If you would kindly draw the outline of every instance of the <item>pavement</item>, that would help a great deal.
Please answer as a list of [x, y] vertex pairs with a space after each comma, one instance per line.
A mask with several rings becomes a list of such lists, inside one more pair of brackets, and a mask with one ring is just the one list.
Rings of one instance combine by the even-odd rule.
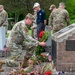
[[[10, 67], [7, 67], [5, 63], [2, 67], [4, 70], [4, 72], [0, 72], [0, 75], [6, 75], [11, 71], [14, 69], [17, 69], [17, 67], [12, 67], [14, 68]], [[0, 56], [0, 60], [3, 59], [1, 60], [10, 59], [7, 57], [3, 57], [1, 58]]]
[[[18, 67], [10, 67], [6, 66], [6, 65], [5, 63], [2, 67], [4, 70], [4, 72], [0, 72], [0, 75], [6, 75], [11, 71], [14, 69], [18, 69]], [[4, 56], [0, 56], [0, 60], [10, 59], [9, 58], [10, 54], [8, 53], [7, 52], [7, 56], [2, 55]], [[25, 55], [25, 50], [23, 50], [23, 54]]]
[[[18, 69], [18, 67], [10, 67], [6, 66], [6, 65], [5, 63], [2, 67], [4, 70], [4, 72], [0, 72], [0, 75], [6, 75], [11, 71], [14, 69]], [[0, 54], [3, 54], [1, 55], [0, 56], [0, 60], [2, 60], [9, 59], [10, 53], [11, 52], [7, 52], [7, 56], [6, 53], [0, 51]], [[47, 51], [48, 53], [50, 49], [50, 48], [48, 46]], [[23, 51], [24, 56], [26, 51], [24, 50], [23, 50]], [[54, 72], [56, 72], [56, 69], [54, 69]]]
[[[0, 75], [7, 75], [8, 73], [14, 69], [18, 69], [18, 67], [7, 67], [5, 63], [2, 67], [4, 70], [4, 72], [0, 72]], [[0, 56], [0, 60], [10, 59], [9, 58], [10, 54], [8, 52], [7, 56]], [[62, 75], [75, 75], [75, 72], [65, 72], [65, 74], [59, 74]], [[53, 75], [58, 75], [58, 72], [60, 71], [56, 71], [56, 68], [54, 68], [53, 73]], [[25, 55], [25, 50], [23, 50], [23, 54]]]

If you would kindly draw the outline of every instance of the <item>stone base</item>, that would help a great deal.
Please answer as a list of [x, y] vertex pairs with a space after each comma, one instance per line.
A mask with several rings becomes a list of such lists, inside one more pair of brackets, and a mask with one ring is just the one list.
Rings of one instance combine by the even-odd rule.
[[10, 56], [10, 51], [6, 51], [6, 52], [2, 50], [0, 50], [0, 57], [6, 57]]
[[67, 63], [68, 64], [63, 63], [65, 64], [61, 63], [59, 64], [57, 64], [56, 69], [57, 71], [70, 72], [75, 72], [75, 64], [71, 64]]
[[51, 52], [52, 51], [52, 47], [50, 46], [46, 46], [45, 48], [45, 52]]

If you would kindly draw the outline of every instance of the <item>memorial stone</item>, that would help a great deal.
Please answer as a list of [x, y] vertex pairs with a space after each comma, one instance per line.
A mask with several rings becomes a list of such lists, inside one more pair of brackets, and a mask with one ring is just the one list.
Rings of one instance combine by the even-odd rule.
[[52, 49], [53, 53], [52, 54], [53, 60], [56, 60], [56, 68], [58, 71], [62, 71], [71, 72], [69, 71], [75, 72], [75, 24], [71, 24], [73, 25], [69, 25], [69, 26], [64, 28], [57, 32], [53, 34], [52, 39]]

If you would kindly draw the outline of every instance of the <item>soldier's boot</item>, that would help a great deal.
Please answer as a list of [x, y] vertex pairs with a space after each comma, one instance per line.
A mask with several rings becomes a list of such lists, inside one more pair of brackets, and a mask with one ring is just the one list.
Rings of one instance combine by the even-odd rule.
[[27, 51], [25, 57], [24, 55], [24, 59], [21, 65], [22, 68], [28, 67], [28, 62], [29, 58], [33, 55]]
[[28, 58], [24, 57], [24, 59], [21, 64], [21, 68], [29, 67], [28, 66]]
[[5, 62], [4, 60], [0, 60], [0, 72], [3, 72], [4, 70], [3, 68], [2, 70], [2, 65], [6, 63]]
[[34, 61], [30, 59], [28, 61], [28, 65], [29, 67], [33, 67], [34, 63]]

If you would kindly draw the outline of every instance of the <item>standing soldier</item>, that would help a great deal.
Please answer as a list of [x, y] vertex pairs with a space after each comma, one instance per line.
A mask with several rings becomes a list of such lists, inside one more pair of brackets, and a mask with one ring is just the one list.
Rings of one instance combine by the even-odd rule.
[[[49, 11], [50, 9], [52, 14], [52, 11], [56, 10], [56, 6], [53, 4], [52, 4], [49, 9]], [[48, 25], [50, 25], [50, 18], [49, 16], [49, 21]], [[52, 29], [52, 26], [49, 27]]]
[[[45, 42], [40, 42], [34, 39], [30, 36], [28, 34], [28, 30], [27, 25], [30, 26], [31, 26], [33, 18], [32, 13], [31, 15], [30, 13], [26, 15], [25, 19], [15, 24], [11, 31], [11, 32], [8, 38], [6, 46], [7, 46], [7, 47], [11, 52], [10, 60], [0, 60], [0, 68], [1, 68], [1, 64], [3, 63], [7, 63], [6, 64], [11, 67], [19, 66], [20, 62], [18, 61], [21, 60], [19, 61], [23, 60], [23, 56], [25, 55], [21, 54], [23, 53], [22, 50], [22, 43], [26, 48], [28, 47], [29, 48], [32, 46], [36, 47], [36, 46], [40, 45], [41, 46], [45, 46], [46, 45]], [[25, 57], [26, 59], [24, 66], [25, 65], [24, 67], [28, 66], [27, 65], [27, 60], [33, 55], [33, 51], [35, 50], [31, 49], [33, 50], [29, 50], [27, 49], [26, 53]], [[3, 69], [0, 69], [1, 70]]]
[[6, 11], [4, 10], [4, 6], [2, 5], [0, 5], [0, 28], [2, 26], [6, 28], [6, 32], [7, 32], [8, 26], [8, 15]]
[[70, 20], [68, 11], [65, 9], [65, 3], [61, 2], [60, 4], [59, 2], [59, 8], [53, 11], [52, 12], [49, 18], [49, 25], [53, 26], [50, 28], [52, 29], [53, 27], [54, 32], [56, 32], [65, 27], [67, 22], [67, 26], [70, 25]]

